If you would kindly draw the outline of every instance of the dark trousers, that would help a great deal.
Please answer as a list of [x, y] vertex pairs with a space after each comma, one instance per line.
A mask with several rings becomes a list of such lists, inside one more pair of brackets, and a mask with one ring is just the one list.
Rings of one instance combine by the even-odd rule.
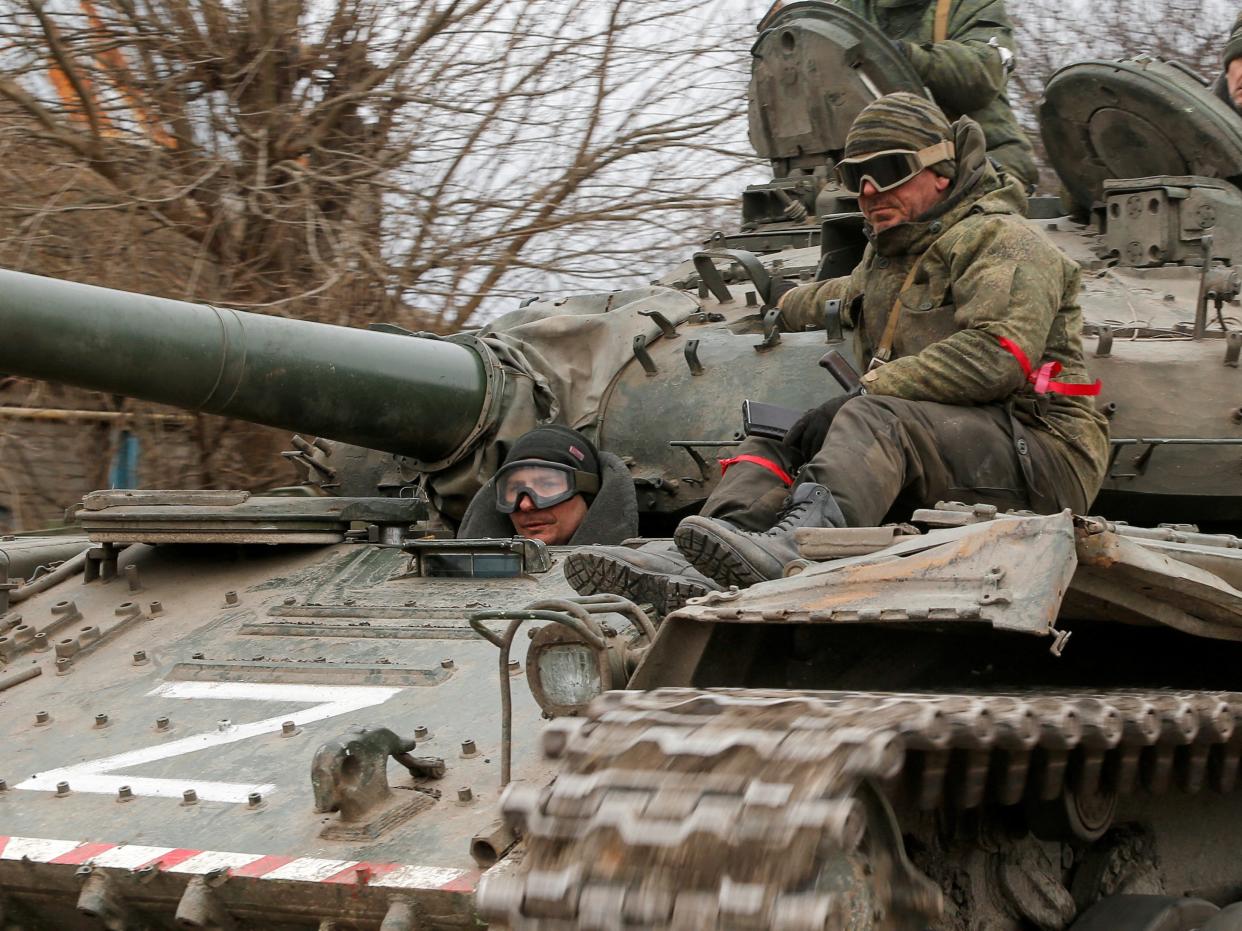
[[[867, 395], [849, 401], [837, 413], [821, 450], [804, 464], [798, 451], [779, 442], [752, 437], [744, 441], [736, 454], [749, 454], [777, 462], [789, 475], [800, 469], [796, 481], [823, 484], [831, 490], [850, 526], [877, 526], [885, 520], [907, 520], [914, 509], [945, 501], [992, 504], [1001, 510], [1028, 509], [1048, 514], [1067, 508], [1082, 514], [1090, 503], [1068, 459], [1073, 454], [1058, 439], [1042, 431], [1016, 425], [1002, 405], [959, 406]], [[746, 530], [766, 530], [774, 524], [790, 490], [774, 472], [754, 463], [740, 462], [732, 465], [704, 504], [703, 515], [726, 518]], [[1026, 450], [1026, 464], [1018, 449]]]

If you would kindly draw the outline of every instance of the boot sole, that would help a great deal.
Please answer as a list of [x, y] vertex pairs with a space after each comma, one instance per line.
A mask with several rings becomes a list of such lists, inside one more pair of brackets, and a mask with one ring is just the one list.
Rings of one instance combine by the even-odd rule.
[[678, 526], [674, 536], [674, 543], [695, 569], [723, 586], [735, 586], [745, 588], [762, 581], [768, 581], [767, 577], [759, 572], [724, 541], [714, 536], [708, 529], [692, 525], [688, 526]]
[[578, 594], [587, 595], [602, 593], [623, 595], [638, 604], [648, 603], [662, 616], [683, 607], [689, 599], [704, 596], [710, 591], [707, 586], [686, 578], [640, 569], [620, 560], [587, 552], [575, 552], [567, 557], [564, 571], [566, 579]]

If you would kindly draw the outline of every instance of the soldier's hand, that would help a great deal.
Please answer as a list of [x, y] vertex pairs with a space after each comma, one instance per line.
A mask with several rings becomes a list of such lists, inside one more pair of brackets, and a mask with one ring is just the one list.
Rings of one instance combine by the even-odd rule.
[[834, 398], [804, 413], [788, 431], [783, 441], [787, 445], [799, 451], [804, 462], [815, 456], [823, 446], [834, 418], [844, 404], [857, 395], [851, 394]]
[[797, 283], [787, 278], [776, 278], [771, 282], [769, 293], [769, 305], [778, 309], [782, 308], [785, 298], [789, 293], [797, 287]]

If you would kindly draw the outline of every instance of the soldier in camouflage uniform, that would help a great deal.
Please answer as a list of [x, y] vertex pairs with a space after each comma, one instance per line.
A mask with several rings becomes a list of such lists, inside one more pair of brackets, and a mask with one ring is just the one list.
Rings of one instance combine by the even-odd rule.
[[[911, 509], [949, 498], [1048, 513], [1067, 508], [1080, 513], [1091, 503], [1103, 479], [1108, 453], [1106, 423], [1091, 401], [1099, 385], [1090, 383], [1082, 353], [1078, 267], [1021, 217], [1026, 201], [1016, 180], [1000, 178], [986, 158], [982, 131], [969, 117], [950, 126], [942, 112], [919, 96], [903, 93], [880, 98], [862, 111], [850, 131], [840, 172], [853, 170], [870, 242], [851, 276], [800, 286], [785, 294], [781, 304], [786, 326], [797, 331], [821, 320], [824, 300], [841, 299], [862, 359], [878, 361], [863, 377], [865, 394], [831, 400], [803, 416], [782, 442], [749, 437], [732, 459], [701, 515], [682, 520], [674, 543], [694, 568], [720, 584], [746, 585], [776, 576], [798, 554], [793, 537], [798, 526], [868, 526], [908, 517]], [[677, 574], [669, 564], [647, 564], [622, 548], [601, 548], [578, 555], [575, 578], [602, 580], [641, 579], [647, 592], [656, 573]], [[875, 183], [894, 151], [912, 170]], [[677, 590], [685, 596], [684, 574]]]
[[1236, 18], [1222, 56], [1222, 72], [1213, 86], [1213, 92], [1242, 117], [1242, 12]]
[[[989, 154], [1008, 172], [1029, 187], [1037, 182], [1038, 174], [1031, 145], [1016, 120], [1007, 97], [1006, 85], [1014, 54], [1013, 31], [1002, 0], [862, 0], [837, 0], [838, 4], [874, 24], [901, 49], [950, 121], [967, 114], [983, 128]], [[937, 14], [943, 19], [943, 40], [937, 36]]]

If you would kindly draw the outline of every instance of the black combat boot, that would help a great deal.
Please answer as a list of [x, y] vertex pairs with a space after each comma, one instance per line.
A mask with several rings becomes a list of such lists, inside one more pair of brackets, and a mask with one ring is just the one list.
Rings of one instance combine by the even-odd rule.
[[841, 511], [829, 489], [821, 485], [808, 483], [796, 486], [779, 520], [771, 529], [761, 532], [750, 532], [739, 529], [726, 520], [694, 516], [682, 519], [673, 537], [677, 546], [695, 568], [721, 585], [749, 586], [757, 582], [781, 577], [785, 566], [800, 556], [794, 537], [794, 530], [805, 527], [844, 527], [845, 521]]
[[659, 615], [663, 616], [685, 605], [688, 600], [718, 590], [719, 586], [695, 570], [671, 543], [663, 541], [646, 544], [640, 548], [610, 545], [597, 545], [579, 549], [567, 556], [564, 576], [577, 593], [584, 595], [609, 593], [622, 595], [639, 604], [650, 603]]

